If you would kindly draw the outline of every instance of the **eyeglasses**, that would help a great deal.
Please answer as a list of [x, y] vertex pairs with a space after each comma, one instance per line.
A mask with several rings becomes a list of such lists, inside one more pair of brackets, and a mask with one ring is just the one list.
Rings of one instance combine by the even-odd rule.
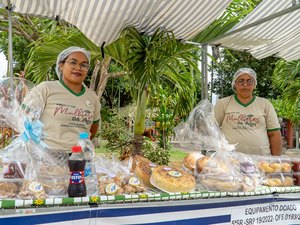
[[70, 66], [73, 70], [74, 69], [79, 65], [80, 69], [83, 71], [88, 71], [90, 66], [88, 63], [84, 63], [80, 64], [75, 60], [69, 60], [71, 61], [66, 60], [63, 62], [67, 62]]
[[239, 86], [243, 86], [245, 83], [247, 86], [251, 86], [254, 85], [254, 80], [253, 79], [249, 79], [245, 80], [246, 79], [239, 79], [241, 80], [237, 80], [236, 82]]

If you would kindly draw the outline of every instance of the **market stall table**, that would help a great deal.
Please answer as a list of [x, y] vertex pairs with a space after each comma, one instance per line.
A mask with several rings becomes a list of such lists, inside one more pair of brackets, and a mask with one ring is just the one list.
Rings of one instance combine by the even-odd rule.
[[202, 192], [180, 193], [144, 193], [128, 195], [110, 196], [97, 196], [81, 198], [61, 198], [26, 200], [0, 200], [1, 211], [0, 224], [20, 224], [24, 225], [35, 224], [58, 224], [62, 225], [73, 224], [79, 224], [83, 225], [90, 224], [179, 224], [230, 224], [234, 225], [267, 224], [300, 224], [300, 187], [278, 187], [266, 188], [252, 192]]

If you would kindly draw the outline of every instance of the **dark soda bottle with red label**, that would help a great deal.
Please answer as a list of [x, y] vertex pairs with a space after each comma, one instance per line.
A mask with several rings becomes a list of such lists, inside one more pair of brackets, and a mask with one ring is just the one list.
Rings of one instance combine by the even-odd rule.
[[68, 164], [70, 172], [70, 180], [68, 190], [68, 196], [71, 197], [85, 197], [87, 193], [86, 191], [86, 187], [84, 177], [84, 173], [85, 165], [86, 161], [83, 154], [81, 146], [73, 146], [72, 149], [72, 153], [68, 160]]

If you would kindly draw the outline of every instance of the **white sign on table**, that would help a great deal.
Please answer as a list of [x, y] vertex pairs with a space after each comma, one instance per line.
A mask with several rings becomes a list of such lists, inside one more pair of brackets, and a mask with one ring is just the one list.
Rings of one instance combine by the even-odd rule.
[[232, 210], [231, 220], [231, 224], [234, 225], [276, 225], [289, 224], [293, 224], [300, 221], [300, 203], [285, 202], [287, 203], [277, 203], [275, 202], [268, 204], [251, 205], [245, 206], [241, 206], [238, 208]]

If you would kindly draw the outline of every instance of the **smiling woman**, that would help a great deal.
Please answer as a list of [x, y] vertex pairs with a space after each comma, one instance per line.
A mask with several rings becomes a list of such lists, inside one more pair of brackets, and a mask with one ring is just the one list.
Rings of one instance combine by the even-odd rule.
[[90, 54], [86, 49], [74, 46], [71, 46], [60, 53], [57, 58], [56, 68], [55, 69], [59, 80], [53, 81], [44, 81], [31, 90], [23, 102], [23, 107], [26, 111], [30, 111], [32, 99], [38, 98], [41, 103], [41, 107], [43, 110], [40, 119], [44, 126], [43, 131], [47, 134], [43, 139], [48, 146], [48, 150], [58, 151], [65, 153], [70, 153], [72, 146], [76, 144], [79, 137], [79, 133], [84, 132], [89, 132], [91, 140], [95, 135], [99, 126], [100, 114], [100, 102], [98, 96], [92, 91], [85, 86], [83, 82], [87, 76], [90, 60]]
[[7, 61], [5, 56], [3, 52], [0, 52], [0, 78], [6, 76], [7, 72]]

